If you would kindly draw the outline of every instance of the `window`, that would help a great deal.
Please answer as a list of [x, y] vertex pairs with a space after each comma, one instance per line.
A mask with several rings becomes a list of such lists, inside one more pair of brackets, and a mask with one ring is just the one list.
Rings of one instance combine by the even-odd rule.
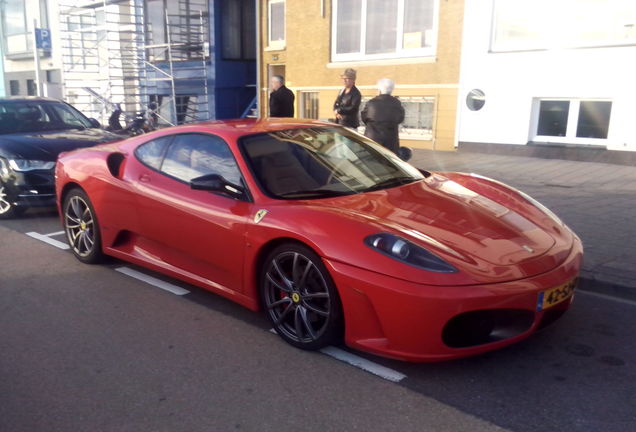
[[281, 49], [285, 47], [285, 0], [269, 0], [268, 5], [268, 15], [269, 19], [268, 26], [268, 46], [271, 48]]
[[11, 96], [15, 96], [20, 95], [20, 82], [17, 80], [10, 80], [9, 83], [10, 90], [10, 94]]
[[228, 181], [235, 184], [241, 184], [241, 175], [234, 158], [227, 144], [220, 138], [208, 135], [190, 134], [176, 135], [172, 144], [171, 144], [161, 167], [161, 171], [173, 177], [186, 182], [198, 177], [211, 174], [219, 174]]
[[184, 61], [196, 59], [200, 59], [207, 54], [208, 28], [208, 12], [204, 8], [204, 4], [188, 0], [177, 1], [173, 0], [144, 0], [146, 25], [146, 42], [149, 47], [147, 52], [150, 61], [166, 61], [168, 56], [167, 45], [168, 41], [175, 45], [171, 52], [172, 59], [176, 61]]
[[168, 136], [166, 137], [161, 137], [138, 146], [135, 152], [136, 157], [144, 164], [154, 169], [158, 170], [160, 169], [162, 160], [166, 149], [172, 138], [172, 136]]
[[533, 140], [560, 143], [583, 144], [604, 144], [608, 138], [612, 105], [612, 101], [571, 99], [569, 100], [536, 100], [537, 120], [536, 133]]
[[570, 103], [569, 101], [549, 100], [545, 100], [540, 102], [539, 122], [537, 131], [537, 135], [548, 136], [562, 137], [566, 135]]
[[607, 101], [581, 101], [576, 136], [579, 138], [589, 138], [606, 139], [608, 135], [609, 123], [612, 105], [612, 103]]
[[[405, 112], [405, 117], [404, 121], [400, 126], [400, 137], [404, 139], [419, 139], [428, 140], [432, 139], [434, 111], [435, 107], [435, 97], [399, 97]], [[368, 97], [364, 97], [361, 104], [360, 112], [364, 109], [364, 105], [371, 99]], [[364, 133], [364, 127], [360, 126], [359, 132]]]
[[83, 129], [91, 126], [87, 119], [76, 110], [70, 106], [65, 104], [59, 103], [53, 103], [55, 104], [50, 104], [50, 106], [54, 112], [59, 121], [63, 122], [65, 127], [76, 127], [80, 129]]
[[27, 95], [30, 96], [36, 96], [37, 92], [35, 81], [31, 79], [27, 79], [26, 84], [27, 82]]
[[300, 114], [302, 118], [313, 119], [319, 119], [319, 92], [308, 92], [304, 91], [300, 93], [301, 110]]
[[28, 53], [31, 50], [32, 42], [29, 37], [29, 33], [26, 20], [25, 4], [24, 0], [4, 0], [2, 10], [4, 47], [7, 55]]
[[491, 49], [497, 51], [533, 50], [554, 48], [636, 44], [636, 3], [632, 0], [519, 0], [515, 1], [505, 0], [495, 0], [493, 37]]
[[483, 91], [478, 89], [472, 89], [468, 94], [466, 98], [466, 103], [468, 108], [472, 111], [479, 111], [485, 104], [485, 95]]
[[252, 0], [239, 0], [237, 1], [226, 1], [221, 4], [221, 22], [223, 43], [222, 44], [222, 53], [223, 59], [230, 60], [254, 60], [256, 55], [255, 2]]
[[437, 0], [334, 0], [334, 9], [332, 29], [333, 36], [332, 61], [343, 61], [385, 58], [428, 56], [435, 55], [436, 33]]
[[91, 70], [96, 72], [99, 67], [98, 61], [95, 55], [86, 54], [97, 46], [98, 40], [97, 34], [98, 28], [104, 26], [104, 18], [103, 11], [99, 16], [102, 22], [98, 22], [98, 16], [95, 10], [89, 10], [88, 12], [76, 13], [67, 16], [66, 24], [66, 28], [68, 32], [68, 38], [67, 42], [69, 59], [74, 69], [77, 69], [86, 71]]

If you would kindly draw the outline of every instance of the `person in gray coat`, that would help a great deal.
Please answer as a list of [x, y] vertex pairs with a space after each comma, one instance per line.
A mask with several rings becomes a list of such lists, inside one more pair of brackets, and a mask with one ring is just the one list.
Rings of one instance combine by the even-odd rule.
[[404, 110], [400, 101], [396, 97], [390, 96], [396, 84], [390, 79], [384, 78], [378, 81], [378, 89], [380, 94], [376, 97], [368, 101], [361, 113], [361, 119], [366, 124], [365, 135], [375, 141], [397, 154], [399, 147], [399, 126], [404, 120]]

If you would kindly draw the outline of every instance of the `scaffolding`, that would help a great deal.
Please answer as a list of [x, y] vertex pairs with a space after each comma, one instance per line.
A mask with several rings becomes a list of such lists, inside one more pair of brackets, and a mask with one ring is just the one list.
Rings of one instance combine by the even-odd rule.
[[208, 36], [209, 32], [207, 5], [206, 0], [180, 0], [170, 3], [170, 8], [164, 11], [161, 24], [163, 40], [153, 41], [152, 23], [148, 22], [143, 0], [60, 0], [60, 14], [64, 92], [65, 99], [86, 114], [106, 123], [112, 111], [119, 105], [128, 121], [143, 110], [157, 120], [160, 127], [210, 119], [208, 84], [209, 50]]

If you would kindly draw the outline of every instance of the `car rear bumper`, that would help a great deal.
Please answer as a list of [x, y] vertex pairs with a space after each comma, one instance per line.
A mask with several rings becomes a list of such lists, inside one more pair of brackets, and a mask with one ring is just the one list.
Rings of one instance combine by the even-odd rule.
[[555, 269], [531, 278], [504, 283], [469, 286], [429, 286], [400, 280], [338, 262], [325, 260], [339, 291], [345, 315], [345, 342], [351, 347], [379, 355], [409, 361], [439, 361], [475, 355], [500, 348], [525, 338], [559, 318], [572, 302], [571, 297], [544, 310], [539, 310], [538, 303], [540, 293], [576, 279], [581, 265], [583, 252], [580, 241], [576, 237], [568, 258]]

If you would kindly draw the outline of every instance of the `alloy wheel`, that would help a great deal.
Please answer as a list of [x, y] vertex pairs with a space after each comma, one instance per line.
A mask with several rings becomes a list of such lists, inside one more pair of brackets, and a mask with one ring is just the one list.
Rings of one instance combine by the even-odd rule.
[[65, 226], [68, 240], [74, 252], [81, 257], [86, 257], [91, 254], [95, 245], [95, 225], [93, 216], [90, 208], [86, 201], [80, 196], [74, 194], [70, 199], [66, 207], [65, 218]]
[[5, 214], [9, 212], [11, 210], [12, 206], [8, 199], [8, 196], [5, 191], [5, 187], [0, 185], [0, 214]]
[[326, 281], [320, 270], [310, 258], [296, 251], [282, 252], [272, 259], [265, 274], [266, 279], [265, 283], [264, 300], [267, 311], [277, 331], [298, 344], [310, 344], [317, 341], [328, 331], [332, 309], [332, 301]]

